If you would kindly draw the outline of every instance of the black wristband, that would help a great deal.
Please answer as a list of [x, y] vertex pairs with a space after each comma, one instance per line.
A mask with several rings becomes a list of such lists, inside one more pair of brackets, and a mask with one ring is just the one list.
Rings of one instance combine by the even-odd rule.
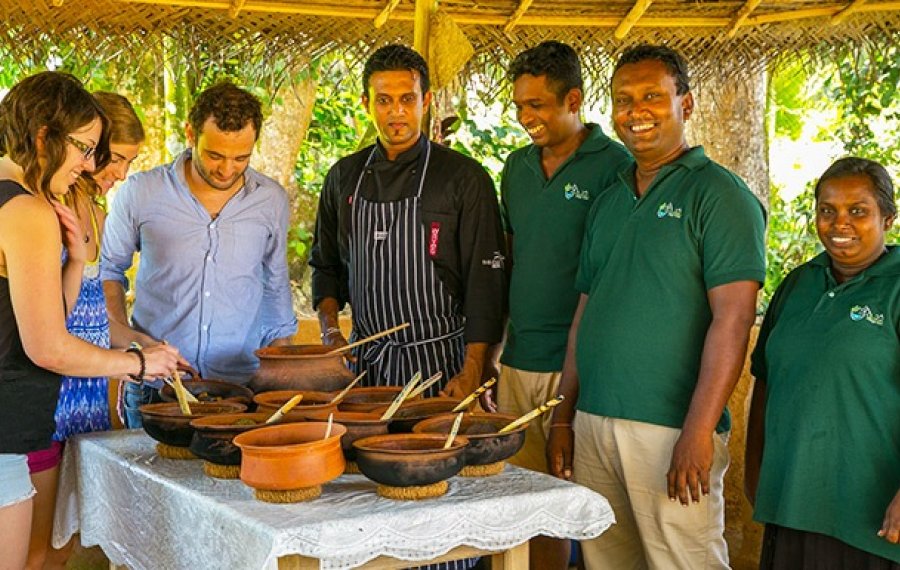
[[143, 352], [140, 348], [134, 347], [129, 347], [126, 352], [132, 353], [137, 355], [140, 363], [140, 369], [138, 375], [130, 374], [129, 375], [132, 379], [139, 382], [143, 382], [146, 370], [146, 361]]

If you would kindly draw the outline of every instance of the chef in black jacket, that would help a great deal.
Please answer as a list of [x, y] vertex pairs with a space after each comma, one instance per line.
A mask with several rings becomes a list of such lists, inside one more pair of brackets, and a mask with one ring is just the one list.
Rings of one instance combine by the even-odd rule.
[[494, 188], [490, 177], [476, 161], [427, 139], [420, 128], [431, 99], [427, 65], [420, 55], [406, 46], [389, 45], [375, 51], [364, 67], [362, 101], [377, 128], [377, 143], [338, 161], [327, 174], [321, 194], [311, 258], [313, 302], [319, 316], [323, 344], [338, 347], [347, 343], [338, 326], [338, 312], [348, 301], [352, 308], [353, 331], [351, 342], [409, 321], [410, 327], [354, 350], [359, 371], [367, 370], [366, 385], [403, 385], [419, 370], [425, 378], [441, 370], [443, 386], [434, 385], [427, 395], [443, 394], [461, 398], [480, 384], [488, 346], [501, 340], [507, 292], [506, 253]]

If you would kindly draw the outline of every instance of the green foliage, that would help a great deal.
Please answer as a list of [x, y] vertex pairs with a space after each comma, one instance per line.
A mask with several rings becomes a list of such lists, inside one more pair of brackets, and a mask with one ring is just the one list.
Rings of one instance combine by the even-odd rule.
[[777, 287], [789, 272], [815, 255], [820, 248], [814, 225], [814, 212], [812, 183], [808, 188], [792, 201], [785, 201], [782, 197], [782, 189], [774, 185], [770, 188], [768, 229], [766, 249], [767, 253], [767, 274], [764, 286], [763, 305], [767, 305], [769, 300]]
[[804, 124], [804, 118], [812, 106], [811, 102], [807, 95], [809, 90], [807, 86], [810, 76], [807, 68], [800, 59], [791, 59], [779, 63], [776, 67], [776, 71], [772, 76], [769, 87], [769, 103], [770, 111], [774, 113], [774, 133], [776, 137], [785, 137], [795, 141], [800, 138]]
[[312, 70], [317, 81], [316, 101], [306, 138], [298, 156], [295, 176], [298, 187], [316, 195], [320, 192], [326, 173], [337, 159], [355, 152], [359, 140], [366, 130], [367, 120], [365, 110], [360, 101], [360, 95], [353, 85], [347, 85], [346, 77], [354, 76], [356, 71], [341, 59], [335, 56], [329, 56], [313, 62]]
[[468, 108], [464, 106], [458, 110], [459, 121], [454, 126], [455, 132], [447, 138], [451, 148], [471, 157], [483, 165], [492, 178], [498, 191], [503, 165], [508, 155], [514, 150], [528, 143], [529, 139], [517, 122], [513, 122], [509, 113], [498, 113], [493, 121], [479, 121], [472, 117]]
[[886, 166], [896, 166], [900, 157], [900, 64], [900, 46], [895, 44], [887, 46], [867, 46], [844, 54], [833, 73], [828, 76], [824, 85], [824, 94], [833, 104], [837, 112], [836, 120], [827, 132], [822, 132], [819, 136], [824, 139], [835, 139], [841, 143], [846, 153], [875, 160]]

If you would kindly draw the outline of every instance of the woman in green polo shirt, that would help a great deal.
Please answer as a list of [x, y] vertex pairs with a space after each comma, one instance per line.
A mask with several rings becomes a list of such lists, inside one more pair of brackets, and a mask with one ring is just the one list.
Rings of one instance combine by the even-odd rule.
[[885, 232], [891, 228], [897, 211], [891, 179], [882, 165], [860, 158], [843, 158], [827, 169], [815, 187], [817, 233], [826, 251], [790, 273], [775, 293], [766, 315], [752, 359], [752, 371], [756, 379], [749, 421], [746, 463], [748, 496], [755, 501], [754, 519], [766, 524], [760, 568], [773, 569], [838, 568], [876, 570], [900, 570], [900, 247], [885, 245]]

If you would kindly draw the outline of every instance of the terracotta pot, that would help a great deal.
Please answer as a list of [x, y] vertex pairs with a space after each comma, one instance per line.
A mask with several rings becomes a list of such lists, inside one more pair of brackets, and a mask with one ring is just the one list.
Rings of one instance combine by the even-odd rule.
[[276, 411], [294, 396], [298, 394], [302, 394], [303, 398], [300, 403], [293, 408], [292, 413], [303, 413], [313, 411], [337, 411], [337, 404], [330, 403], [334, 397], [334, 394], [321, 392], [309, 391], [279, 390], [280, 391], [264, 392], [255, 395], [253, 399], [257, 406], [257, 411], [262, 412], [274, 413]]
[[339, 441], [346, 432], [346, 428], [338, 423], [333, 424], [331, 436], [323, 440], [328, 425], [323, 422], [306, 422], [270, 426], [248, 431], [236, 436], [233, 441], [241, 449], [242, 457], [240, 478], [247, 485], [256, 489], [286, 491], [317, 486], [336, 478], [344, 472], [345, 462]]
[[[445, 397], [436, 397], [417, 400], [410, 400], [403, 403], [393, 417], [388, 429], [392, 433], [410, 433], [418, 422], [433, 416], [449, 412], [459, 404], [460, 399]], [[389, 406], [384, 406], [373, 411], [380, 416]]]
[[182, 415], [177, 402], [169, 402], [149, 404], [144, 405], [139, 408], [143, 423], [143, 428], [148, 435], [159, 442], [176, 447], [189, 447], [195, 429], [190, 425], [191, 421], [200, 417], [220, 414], [245, 412], [246, 408], [244, 404], [222, 401], [224, 402], [196, 403], [190, 405], [192, 414], [188, 415]]
[[[470, 443], [465, 452], [466, 465], [487, 465], [506, 460], [516, 454], [525, 442], [527, 424], [509, 432], [502, 434], [496, 433], [503, 427], [515, 420], [517, 416], [505, 414], [492, 414], [480, 412], [464, 414], [458, 433], [467, 437]], [[458, 414], [443, 414], [418, 422], [413, 429], [413, 433], [427, 433], [448, 434]]]
[[[241, 385], [223, 381], [206, 379], [193, 381], [183, 381], [184, 388], [202, 402], [232, 401], [244, 404], [249, 408], [253, 406], [253, 392], [248, 388]], [[176, 402], [176, 397], [173, 388], [166, 383], [159, 392], [163, 402]]]
[[339, 410], [351, 412], [372, 412], [379, 408], [383, 408], [389, 405], [404, 388], [401, 386], [375, 386], [371, 387], [352, 388], [344, 397], [338, 405]]
[[[201, 417], [193, 420], [189, 424], [195, 429], [190, 445], [190, 449], [195, 455], [212, 463], [223, 465], [240, 465], [241, 457], [240, 449], [233, 442], [233, 438], [237, 435], [244, 432], [265, 427], [265, 422], [272, 414], [256, 412], [250, 413], [225, 414]], [[274, 425], [296, 422], [305, 421], [305, 417], [292, 413], [288, 413]]]
[[333, 348], [319, 345], [293, 345], [287, 346], [262, 348], [254, 352], [260, 361], [260, 365], [250, 382], [250, 387], [256, 392], [279, 390], [336, 391], [343, 389], [354, 379], [354, 374], [346, 367], [343, 355], [326, 354]]
[[[351, 462], [355, 460], [355, 450], [352, 445], [354, 441], [366, 437], [387, 434], [390, 420], [381, 420], [379, 414], [360, 412], [350, 412], [336, 411], [334, 415], [333, 421], [345, 426], [347, 431], [341, 441], [342, 448], [346, 459]], [[317, 410], [308, 412], [302, 412], [308, 419], [326, 421], [330, 412]]]
[[449, 449], [443, 449], [447, 437], [434, 434], [391, 434], [365, 438], [355, 441], [357, 466], [364, 475], [375, 482], [394, 487], [425, 486], [445, 480], [457, 474], [464, 466], [464, 452], [468, 442], [465, 436], [457, 436]]

